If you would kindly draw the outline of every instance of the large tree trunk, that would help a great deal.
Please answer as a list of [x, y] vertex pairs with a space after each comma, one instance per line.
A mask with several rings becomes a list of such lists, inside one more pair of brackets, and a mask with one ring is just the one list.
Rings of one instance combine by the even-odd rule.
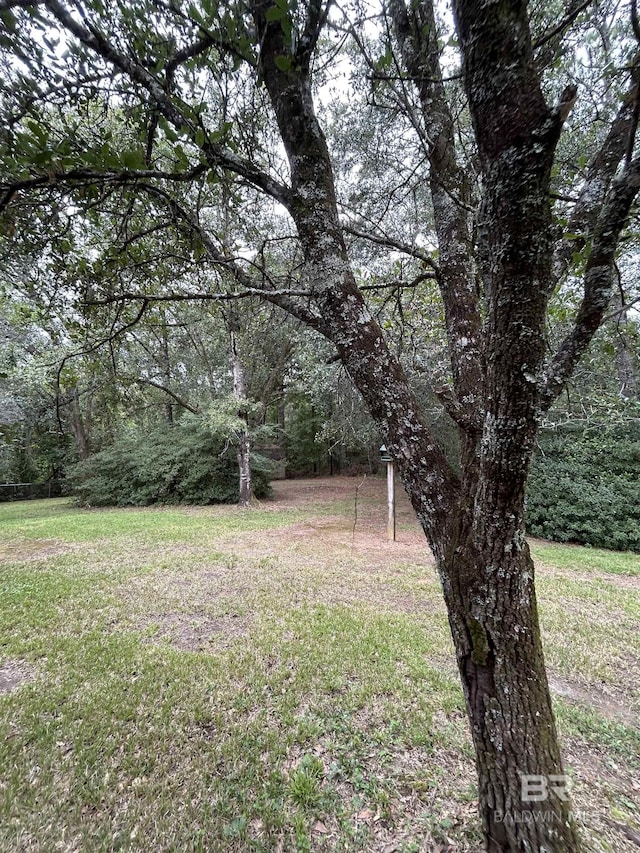
[[[515, 551], [498, 523], [480, 548], [470, 545], [470, 532], [462, 527], [452, 549], [440, 565], [446, 601], [476, 754], [479, 808], [488, 851], [577, 851], [578, 842], [570, 811], [570, 803], [564, 787], [564, 775], [543, 658], [534, 586], [534, 567], [526, 545]], [[549, 797], [530, 801], [527, 796], [539, 789]], [[501, 510], [508, 518], [511, 507], [505, 505]]]
[[[532, 564], [523, 534], [524, 488], [535, 434], [537, 393], [534, 376], [543, 359], [543, 326], [550, 266], [549, 153], [560, 130], [539, 93], [527, 90], [528, 80], [515, 81], [524, 92], [523, 122], [530, 124], [509, 155], [490, 165], [485, 202], [484, 275], [488, 309], [484, 358], [478, 351], [479, 317], [470, 270], [462, 257], [469, 238], [466, 220], [456, 221], [458, 243], [443, 254], [451, 254], [446, 280], [441, 281], [448, 326], [462, 448], [462, 478], [458, 481], [425, 421], [402, 369], [364, 303], [350, 267], [338, 219], [330, 160], [325, 139], [314, 114], [309, 78], [304, 72], [304, 56], [298, 56], [295, 70], [283, 73], [275, 60], [287, 52], [280, 27], [266, 22], [266, 2], [254, 11], [262, 46], [261, 65], [291, 166], [293, 199], [290, 207], [305, 255], [305, 278], [318, 313], [308, 312], [304, 318], [332, 341], [395, 458], [400, 475], [438, 562], [477, 756], [479, 808], [489, 851], [577, 851], [579, 846], [566, 799], [527, 802], [522, 799], [522, 776], [544, 777], [547, 783], [563, 773], [538, 628]], [[500, 148], [502, 129], [494, 123], [486, 133]], [[453, 240], [450, 219], [442, 228], [441, 240]], [[436, 144], [431, 155], [443, 165], [448, 158]], [[443, 217], [451, 207], [441, 193], [437, 200]], [[532, 138], [540, 125], [544, 129], [545, 145]], [[455, 162], [449, 158], [447, 169], [455, 176]], [[444, 115], [442, 139], [449, 134]], [[415, 32], [426, 31], [421, 21]]]

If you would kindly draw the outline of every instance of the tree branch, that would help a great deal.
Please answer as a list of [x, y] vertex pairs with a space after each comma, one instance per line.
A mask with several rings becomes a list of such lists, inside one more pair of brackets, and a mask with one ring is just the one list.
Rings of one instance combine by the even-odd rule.
[[[273, 287], [256, 287], [251, 278], [234, 259], [217, 247], [209, 234], [201, 225], [196, 216], [188, 211], [174, 198], [168, 193], [156, 186], [141, 184], [139, 187], [160, 200], [173, 212], [176, 217], [187, 225], [193, 233], [198, 235], [210, 259], [215, 263], [224, 267], [243, 288], [245, 295], [260, 296], [316, 328], [322, 316], [311, 304], [311, 294], [308, 290], [292, 291], [288, 288], [283, 290]], [[305, 299], [304, 303], [298, 299], [294, 301], [295, 297], [301, 297]]]
[[181, 183], [190, 182], [205, 173], [209, 169], [206, 165], [200, 164], [186, 172], [168, 172], [156, 170], [129, 170], [100, 172], [87, 169], [76, 169], [65, 172], [57, 172], [14, 182], [0, 181], [0, 192], [4, 193], [0, 201], [0, 214], [21, 191], [30, 191], [43, 187], [51, 187], [62, 184], [94, 183], [107, 184], [133, 184], [143, 180], [155, 179]]
[[631, 14], [632, 26], [635, 38], [640, 44], [640, 23], [638, 19], [637, 0], [631, 0]]
[[[389, 8], [404, 63], [418, 92], [422, 109], [422, 118], [428, 143], [427, 147], [430, 165], [430, 188], [439, 250], [437, 276], [444, 307], [450, 358], [456, 396], [467, 410], [468, 422], [474, 418], [479, 422], [478, 390], [482, 385], [482, 366], [481, 319], [478, 295], [476, 290], [471, 215], [471, 189], [468, 177], [457, 161], [454, 122], [443, 82], [440, 61], [440, 47], [432, 0], [419, 0], [408, 9], [403, 0], [390, 0]], [[460, 197], [463, 204], [456, 204], [453, 197]]]
[[640, 295], [630, 301], [625, 303], [619, 308], [608, 314], [603, 318], [602, 323], [608, 322], [608, 321], [619, 318], [620, 316], [625, 314], [629, 309], [639, 303], [640, 303]]
[[542, 67], [547, 67], [553, 60], [556, 56], [560, 47], [562, 35], [585, 9], [595, 1], [593, 0], [570, 0], [566, 7], [565, 12], [559, 23], [553, 26], [539, 37], [533, 44], [533, 51], [538, 51], [543, 47], [547, 48], [538, 59], [538, 65]]
[[[228, 291], [212, 292], [204, 291], [195, 293], [173, 292], [166, 294], [156, 294], [139, 293], [132, 291], [125, 291], [102, 298], [89, 298], [84, 301], [85, 306], [106, 306], [114, 304], [129, 302], [165, 303], [202, 301], [225, 302], [254, 297], [265, 298], [266, 292], [260, 288], [252, 287], [237, 291]], [[284, 289], [267, 292], [276, 298], [281, 296], [286, 297], [308, 296], [308, 292]]]
[[85, 349], [77, 351], [63, 357], [59, 365], [56, 373], [55, 386], [57, 390], [56, 399], [56, 417], [60, 423], [60, 411], [59, 392], [62, 373], [67, 362], [74, 358], [80, 357], [84, 355], [88, 355], [100, 349], [106, 344], [110, 344], [116, 339], [124, 334], [139, 323], [144, 315], [149, 305], [148, 300], [144, 299], [142, 302], [138, 311], [132, 320], [126, 323], [119, 328], [115, 328], [116, 318], [109, 334]]
[[638, 118], [638, 106], [640, 94], [640, 51], [637, 51], [632, 64], [630, 84], [616, 115], [602, 144], [588, 166], [585, 180], [570, 216], [567, 228], [568, 233], [580, 235], [579, 239], [563, 240], [556, 249], [553, 265], [553, 278], [550, 289], [554, 287], [567, 273], [571, 265], [571, 260], [575, 252], [583, 248], [598, 219], [616, 172], [623, 158], [627, 157], [627, 166], [630, 161], [629, 154], [631, 141], [634, 137]]
[[165, 386], [154, 380], [128, 376], [121, 376], [121, 378], [134, 384], [151, 386], [161, 391], [185, 409], [193, 414], [199, 414], [201, 410], [197, 407], [192, 406], [188, 402]]
[[410, 281], [398, 280], [382, 282], [379, 284], [363, 285], [359, 285], [358, 288], [361, 292], [376, 292], [382, 290], [391, 288], [395, 291], [405, 289], [412, 289], [416, 287], [424, 281], [437, 279], [435, 273], [429, 272], [425, 272], [417, 276]]
[[[98, 29], [90, 25], [86, 27], [79, 23], [58, 0], [43, 0], [43, 4], [67, 31], [74, 35], [79, 41], [117, 70], [142, 87], [148, 92], [159, 111], [178, 132], [188, 134], [192, 142], [199, 147], [211, 167], [223, 167], [239, 175], [261, 190], [287, 207], [290, 203], [290, 190], [252, 163], [209, 141], [200, 121], [185, 102], [176, 103], [167, 93], [160, 82], [135, 58], [118, 51]], [[204, 140], [198, 145], [199, 132], [204, 132]]]
[[298, 61], [305, 64], [307, 68], [312, 54], [317, 44], [319, 36], [327, 20], [330, 9], [332, 4], [332, 0], [327, 1], [323, 9], [322, 0], [309, 0], [307, 16], [304, 29], [296, 54]]
[[437, 264], [429, 254], [416, 246], [407, 244], [385, 234], [374, 234], [366, 232], [348, 224], [342, 224], [343, 231], [357, 238], [371, 242], [375, 244], [398, 250], [403, 253], [416, 258], [431, 267], [437, 276], [439, 269]]
[[43, 0], [0, 0], [0, 13], [3, 12], [9, 11], [14, 8], [30, 8], [41, 4]]
[[572, 330], [565, 338], [552, 360], [547, 372], [546, 380], [541, 393], [541, 408], [545, 412], [561, 392], [578, 361], [587, 348], [598, 328], [602, 324], [612, 291], [615, 256], [621, 231], [625, 223], [632, 204], [640, 188], [640, 157], [630, 163], [621, 176], [614, 180], [607, 199], [600, 213], [595, 229], [592, 248], [586, 266], [584, 278], [584, 295]]

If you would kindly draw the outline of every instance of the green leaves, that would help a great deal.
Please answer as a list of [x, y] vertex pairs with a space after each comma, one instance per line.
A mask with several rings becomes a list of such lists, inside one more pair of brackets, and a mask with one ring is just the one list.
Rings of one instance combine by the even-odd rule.
[[159, 116], [158, 121], [158, 125], [167, 141], [172, 143], [179, 141], [180, 136], [172, 124], [169, 123], [163, 116]]
[[206, 27], [208, 23], [198, 7], [195, 3], [189, 4], [188, 13], [190, 18], [197, 23], [204, 27]]
[[292, 14], [287, 2], [287, 0], [276, 0], [275, 4], [268, 9], [265, 16], [267, 21], [271, 23], [279, 22], [284, 36], [285, 44], [292, 45], [292, 33], [293, 29]]
[[640, 551], [640, 432], [632, 424], [626, 428], [570, 431], [565, 430], [551, 436], [542, 434], [540, 441], [544, 452], [535, 459], [527, 493], [527, 524], [531, 534], [562, 542], [567, 541], [611, 549]]
[[287, 12], [286, 5], [284, 9], [279, 5], [274, 5], [268, 9], [265, 16], [267, 21], [272, 22], [279, 21], [286, 16]]
[[0, 21], [2, 21], [3, 27], [9, 32], [15, 32], [17, 25], [17, 21], [15, 16], [12, 11], [8, 10], [4, 10], [0, 12]]
[[48, 143], [50, 134], [48, 128], [43, 124], [33, 119], [30, 118], [25, 121], [26, 125], [32, 133], [35, 140], [44, 147]]
[[293, 60], [291, 56], [283, 55], [279, 55], [275, 57], [275, 63], [277, 67], [280, 71], [287, 72], [291, 70], [293, 65]]
[[[238, 473], [234, 442], [233, 424], [226, 418], [223, 405], [219, 422], [213, 428], [209, 419], [195, 416], [185, 417], [180, 424], [122, 437], [112, 445], [76, 467], [71, 475], [71, 482], [80, 501], [95, 506], [141, 506], [159, 503], [188, 503], [203, 504], [236, 502], [238, 498]], [[267, 496], [269, 489], [270, 464], [265, 458], [252, 455], [252, 478], [254, 490], [258, 497]]]
[[176, 165], [179, 169], [185, 170], [189, 167], [190, 163], [189, 159], [182, 145], [176, 144], [173, 148], [173, 155], [175, 159]]
[[140, 149], [134, 149], [132, 150], [126, 150], [120, 154], [120, 161], [125, 169], [128, 170], [133, 171], [144, 168], [145, 162], [144, 152]]

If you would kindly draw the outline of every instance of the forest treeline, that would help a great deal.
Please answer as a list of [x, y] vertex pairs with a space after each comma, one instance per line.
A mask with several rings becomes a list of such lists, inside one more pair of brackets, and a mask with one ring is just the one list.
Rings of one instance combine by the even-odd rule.
[[[123, 338], [89, 354], [68, 345], [67, 361], [61, 363], [54, 341], [62, 326], [60, 317], [45, 322], [35, 303], [24, 302], [4, 314], [0, 479], [4, 483], [52, 484], [89, 506], [136, 506], [160, 503], [238, 502], [238, 467], [236, 447], [242, 424], [234, 398], [224, 313], [216, 309], [166, 309], [140, 323]], [[634, 324], [613, 322], [594, 346], [589, 360], [540, 433], [528, 489], [528, 523], [531, 534], [544, 538], [620, 550], [640, 550], [640, 430], [637, 401], [627, 388], [637, 369], [637, 330]], [[248, 386], [242, 412], [249, 427], [254, 495], [267, 496], [271, 478], [344, 474], [357, 476], [378, 474], [380, 436], [356, 392], [322, 340], [302, 333], [295, 323], [277, 321], [273, 309], [257, 304], [243, 308], [243, 332], [240, 338]], [[442, 413], [414, 355], [406, 362], [440, 442], [457, 467], [457, 437], [451, 420]], [[622, 376], [615, 355], [621, 339], [629, 356]], [[395, 321], [399, 348], [408, 331], [389, 310], [389, 323]], [[0, 489], [0, 500], [26, 496], [25, 490]], [[48, 491], [35, 488], [32, 495], [45, 497]]]

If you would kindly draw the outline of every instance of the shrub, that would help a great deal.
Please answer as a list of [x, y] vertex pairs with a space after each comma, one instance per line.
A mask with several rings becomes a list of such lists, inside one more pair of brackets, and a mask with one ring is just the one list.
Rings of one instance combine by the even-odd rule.
[[[82, 504], [96, 506], [143, 506], [158, 503], [170, 504], [183, 503], [197, 504], [232, 503], [239, 499], [238, 469], [235, 448], [231, 440], [227, 441], [201, 419], [193, 417], [170, 427], [158, 428], [147, 433], [123, 437], [111, 446], [77, 465], [69, 472], [68, 479], [73, 493]], [[270, 462], [255, 453], [252, 457], [253, 491], [258, 498], [269, 494]]]
[[540, 450], [534, 461], [527, 494], [527, 523], [529, 532], [537, 536], [561, 542], [572, 542], [611, 549], [640, 551], [640, 430], [636, 427], [617, 427], [607, 430], [592, 430], [566, 431], [540, 437]]

